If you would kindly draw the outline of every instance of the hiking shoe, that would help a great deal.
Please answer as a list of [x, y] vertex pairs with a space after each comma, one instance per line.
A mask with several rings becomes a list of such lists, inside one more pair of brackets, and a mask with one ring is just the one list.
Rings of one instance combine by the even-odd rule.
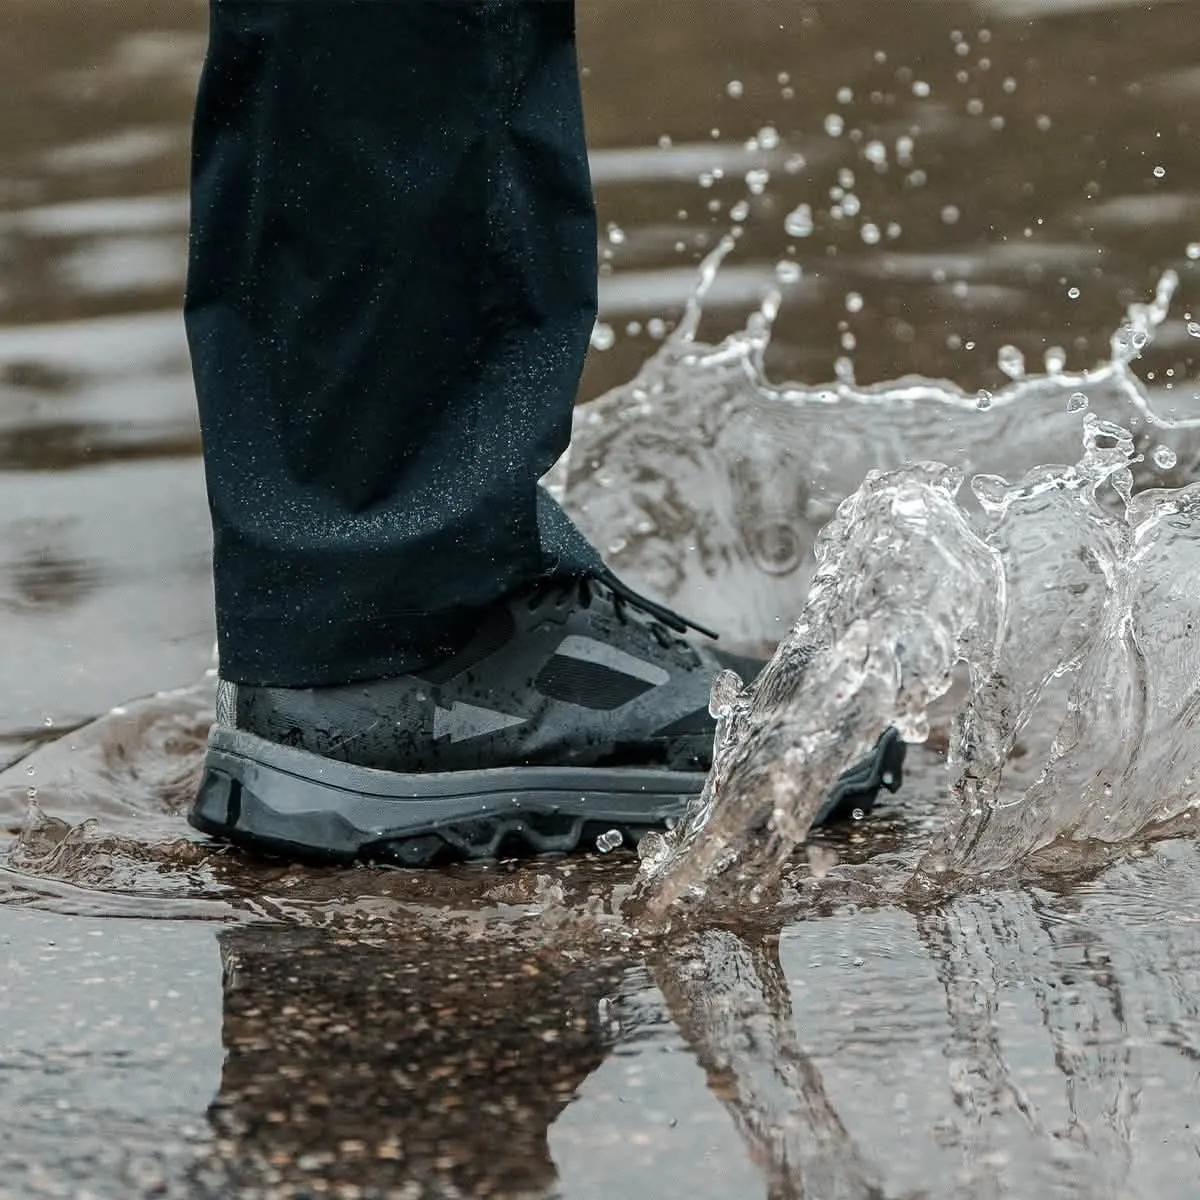
[[[247, 686], [221, 681], [199, 794], [188, 817], [194, 828], [249, 848], [290, 857], [340, 862], [369, 859], [419, 867], [453, 859], [574, 850], [581, 843], [611, 848], [680, 819], [711, 767], [715, 725], [707, 706], [715, 673], [729, 667], [749, 681], [763, 664], [690, 644], [679, 634], [697, 626], [633, 592], [607, 571], [596, 576], [544, 581], [491, 607], [469, 646], [438, 665], [394, 678], [312, 689]], [[866, 759], [842, 777], [818, 813], [817, 823], [871, 807], [880, 787], [899, 788], [905, 744], [890, 730]]]

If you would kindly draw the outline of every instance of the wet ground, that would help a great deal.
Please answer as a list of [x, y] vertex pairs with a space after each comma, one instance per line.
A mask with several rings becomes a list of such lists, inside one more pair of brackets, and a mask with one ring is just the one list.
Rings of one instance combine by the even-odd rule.
[[[612, 911], [634, 868], [623, 856], [423, 874], [282, 869], [207, 850], [180, 822], [211, 708], [208, 537], [180, 306], [188, 115], [203, 38], [203, 5], [175, 0], [94, 6], [11, 0], [0, 53], [0, 662], [0, 829], [13, 837], [0, 864], [0, 1196], [367, 1196], [1192, 1197], [1200, 1180], [1200, 936], [1195, 843], [1168, 839], [1018, 885], [933, 901], [884, 902], [867, 887], [808, 880], [772, 927], [739, 923], [664, 940], [638, 937]], [[1200, 57], [1192, 4], [1032, 0], [894, 5], [868, 0], [589, 0], [579, 11], [601, 225], [603, 325], [584, 385], [588, 397], [631, 376], [681, 309], [699, 259], [734, 224], [744, 229], [707, 302], [707, 332], [739, 327], [770, 286], [784, 291], [769, 364], [775, 377], [826, 381], [848, 355], [861, 381], [918, 373], [994, 388], [998, 348], [1012, 342], [1034, 363], [1054, 345], [1078, 368], [1103, 358], [1118, 316], [1171, 266], [1183, 276], [1179, 314], [1141, 367], [1166, 396], [1194, 404], [1200, 354], [1184, 323], [1200, 277], [1200, 166], [1195, 155]], [[942, 783], [936, 746], [914, 752], [911, 783], [879, 821], [828, 836], [823, 844], [851, 862], [920, 843], [939, 819]]]

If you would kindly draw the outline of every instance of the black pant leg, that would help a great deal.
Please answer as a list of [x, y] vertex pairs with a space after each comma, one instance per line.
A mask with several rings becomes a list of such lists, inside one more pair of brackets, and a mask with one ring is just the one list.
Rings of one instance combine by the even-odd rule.
[[567, 445], [572, 405], [595, 312], [595, 228], [576, 66], [573, 0], [211, 0], [210, 43], [198, 97], [193, 150], [192, 234], [186, 318], [198, 393], [214, 534], [221, 674], [239, 682], [301, 686], [383, 676], [427, 663], [464, 641], [473, 611], [552, 568], [574, 569], [593, 554], [535, 483]]

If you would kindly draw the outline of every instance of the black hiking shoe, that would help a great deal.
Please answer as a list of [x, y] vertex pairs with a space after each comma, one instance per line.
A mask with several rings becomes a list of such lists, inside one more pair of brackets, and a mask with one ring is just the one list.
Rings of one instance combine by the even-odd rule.
[[[581, 844], [635, 844], [642, 834], [681, 817], [711, 767], [715, 723], [707, 708], [713, 677], [727, 666], [749, 680], [762, 663], [694, 646], [677, 635], [694, 625], [634, 593], [608, 572], [600, 576], [543, 582], [490, 608], [470, 646], [439, 665], [396, 678], [313, 689], [259, 687], [221, 683], [199, 794], [188, 817], [195, 828], [249, 848], [290, 857], [342, 862], [365, 858], [418, 867], [454, 859], [573, 850]], [[841, 778], [818, 813], [817, 823], [871, 808], [880, 787], [899, 788], [905, 744], [890, 730], [865, 760]]]

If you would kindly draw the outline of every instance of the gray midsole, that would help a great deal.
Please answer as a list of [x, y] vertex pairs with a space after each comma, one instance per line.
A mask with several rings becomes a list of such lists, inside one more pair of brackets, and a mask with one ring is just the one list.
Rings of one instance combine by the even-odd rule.
[[[352, 849], [378, 839], [412, 836], [483, 817], [559, 814], [600, 822], [658, 824], [683, 815], [689, 802], [702, 791], [705, 774], [642, 768], [539, 766], [429, 773], [395, 773], [336, 761], [224, 726], [214, 726], [210, 733], [204, 781], [192, 815], [211, 827], [321, 848]], [[823, 803], [814, 823], [820, 824], [845, 796], [863, 791], [872, 794], [881, 786], [884, 743], [897, 740], [892, 730], [869, 755], [839, 779]]]
[[477, 816], [530, 812], [576, 814], [597, 820], [628, 819], [648, 822], [681, 815], [688, 801], [701, 792], [705, 774], [629, 768], [511, 767], [438, 773], [400, 774], [333, 761], [232, 729], [216, 726], [210, 735], [206, 769], [238, 781], [254, 808], [265, 804], [278, 818], [298, 818], [335, 810], [339, 819], [365, 837], [381, 836], [412, 827], [430, 829]]

